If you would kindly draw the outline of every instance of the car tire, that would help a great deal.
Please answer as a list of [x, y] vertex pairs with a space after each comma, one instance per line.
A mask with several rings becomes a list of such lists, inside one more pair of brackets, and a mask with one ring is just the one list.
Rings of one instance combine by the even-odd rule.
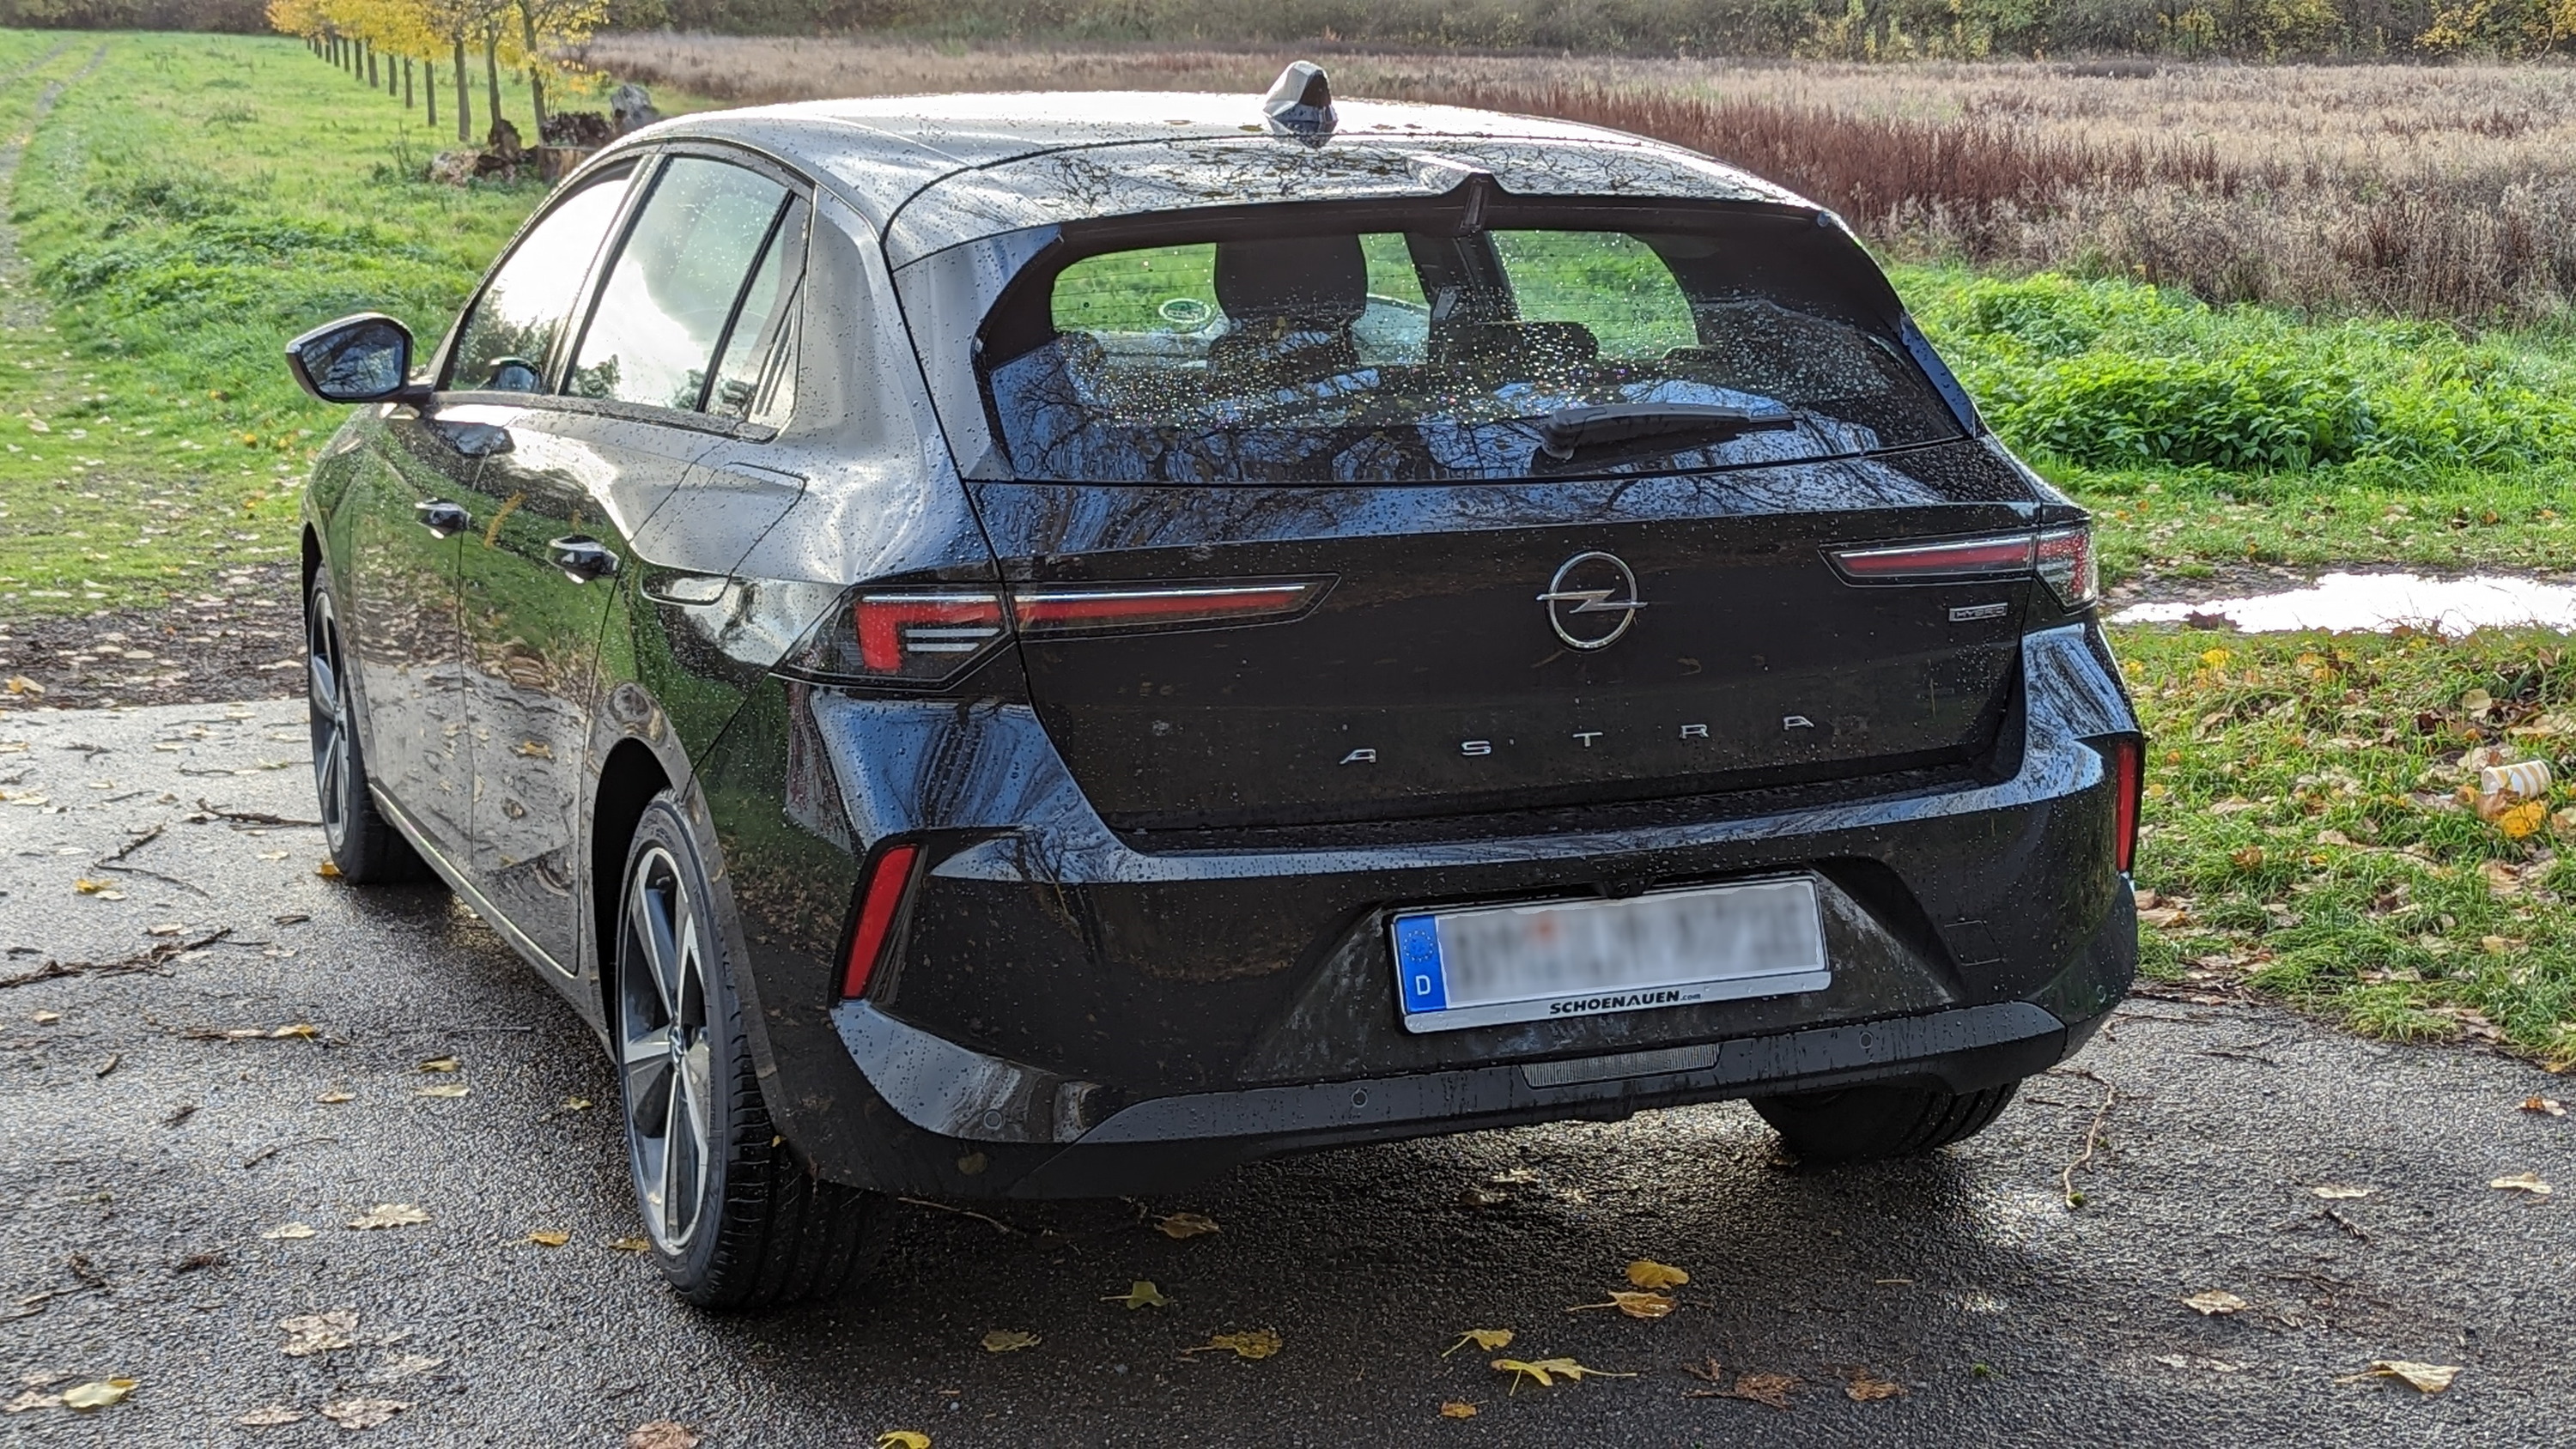
[[360, 885], [416, 881], [430, 874], [424, 860], [378, 809], [370, 792], [353, 692], [328, 569], [317, 569], [306, 602], [308, 713], [317, 800], [329, 858], [343, 880]]
[[818, 1180], [798, 1162], [766, 1112], [720, 923], [713, 918], [705, 852], [672, 792], [665, 789], [645, 807], [629, 850], [619, 898], [610, 1009], [630, 1176], [662, 1274], [683, 1299], [710, 1310], [765, 1308], [847, 1292], [871, 1267], [883, 1240], [887, 1203], [880, 1195]]
[[1866, 1086], [1827, 1091], [1751, 1098], [1750, 1105], [1776, 1130], [1789, 1150], [1802, 1161], [1825, 1163], [1867, 1161], [1919, 1155], [1970, 1138], [1990, 1125], [2014, 1096], [2020, 1084], [2017, 1080], [1963, 1094], [1936, 1087]]

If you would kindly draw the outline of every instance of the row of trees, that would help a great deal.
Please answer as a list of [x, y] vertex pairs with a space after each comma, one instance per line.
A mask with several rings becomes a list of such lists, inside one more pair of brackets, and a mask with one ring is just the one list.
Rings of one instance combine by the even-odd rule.
[[535, 127], [530, 140], [541, 140], [546, 122], [546, 80], [564, 73], [559, 54], [585, 40], [611, 17], [609, 0], [267, 0], [266, 18], [273, 29], [303, 38], [314, 52], [343, 66], [364, 81], [414, 104], [414, 65], [419, 65], [430, 125], [438, 124], [438, 65], [444, 60], [452, 78], [457, 138], [469, 146], [474, 140], [469, 66], [473, 57], [481, 57], [490, 120], [502, 120], [501, 71], [508, 67], [527, 76]]

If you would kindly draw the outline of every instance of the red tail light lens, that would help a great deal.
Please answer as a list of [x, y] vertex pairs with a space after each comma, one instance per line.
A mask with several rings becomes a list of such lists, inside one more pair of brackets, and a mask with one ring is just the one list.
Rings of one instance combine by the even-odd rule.
[[1003, 637], [1005, 622], [1000, 595], [983, 591], [906, 591], [862, 594], [855, 605], [854, 618], [861, 665], [867, 674], [918, 682], [934, 682], [956, 672], [972, 657]]
[[1035, 637], [1154, 631], [1280, 621], [1300, 616], [1318, 603], [1335, 580], [1314, 578], [1091, 585], [1025, 585], [1006, 591], [952, 586], [894, 587], [861, 591], [852, 608], [852, 634], [819, 640], [802, 664], [815, 673], [930, 686], [957, 676], [1014, 633]]
[[1833, 550], [1830, 559], [1847, 580], [1856, 583], [1935, 583], [2034, 574], [2046, 582], [2062, 606], [2072, 609], [2095, 602], [2100, 589], [2089, 523], [2035, 532], [2013, 532], [1962, 538]]
[[2043, 532], [2037, 537], [2035, 571], [2050, 587], [2064, 607], [2072, 609], [2091, 603], [2099, 596], [2099, 578], [2089, 524]]
[[876, 859], [864, 887], [858, 920], [851, 938], [840, 995], [846, 999], [862, 995], [886, 951], [896, 919], [911, 884], [913, 869], [919, 853], [917, 845], [903, 844], [887, 848]]
[[2117, 868], [2124, 875], [2131, 872], [2138, 838], [2143, 784], [2143, 741], [2133, 736], [2094, 742], [2106, 759], [2114, 785], [2115, 823], [2115, 857]]
[[1160, 584], [1092, 586], [1027, 586], [1013, 590], [1010, 603], [1014, 621], [1023, 635], [1087, 632], [1115, 628], [1173, 628], [1196, 624], [1245, 623], [1300, 615], [1321, 596], [1328, 581], [1307, 579], [1216, 584]]

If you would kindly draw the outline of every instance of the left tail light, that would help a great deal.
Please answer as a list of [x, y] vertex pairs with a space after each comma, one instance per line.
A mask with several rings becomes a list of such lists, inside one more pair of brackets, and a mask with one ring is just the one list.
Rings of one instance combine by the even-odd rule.
[[1865, 584], [1924, 584], [2035, 576], [2047, 584], [2062, 606], [2071, 609], [2095, 602], [2100, 588], [2089, 523], [2034, 531], [2021, 530], [1968, 537], [1845, 548], [1831, 551], [1832, 562], [1849, 582]]
[[2143, 784], [2144, 741], [2136, 736], [2120, 736], [2090, 742], [2104, 757], [2114, 789], [2115, 827], [2115, 858], [2117, 870], [2125, 875], [2132, 871], [2140, 824]]
[[826, 674], [902, 684], [933, 685], [958, 676], [1008, 639], [1152, 632], [1284, 621], [1302, 615], [1319, 602], [1333, 581], [1331, 577], [1077, 585], [1023, 585], [1001, 590], [939, 586], [862, 589], [853, 598], [847, 634], [827, 628], [810, 667]]
[[911, 844], [897, 844], [878, 853], [863, 886], [858, 917], [851, 935], [840, 995], [845, 999], [863, 996], [872, 977], [889, 948], [897, 920], [911, 887], [920, 848]]

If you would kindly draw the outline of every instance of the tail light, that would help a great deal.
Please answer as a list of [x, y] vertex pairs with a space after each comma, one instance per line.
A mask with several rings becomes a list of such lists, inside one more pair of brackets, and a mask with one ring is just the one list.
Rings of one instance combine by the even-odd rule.
[[889, 847], [877, 856], [864, 885], [858, 919], [852, 934], [840, 993], [844, 999], [862, 995], [888, 947], [894, 925], [908, 892], [920, 850], [915, 845], [902, 844]]
[[2131, 873], [2138, 836], [2143, 784], [2143, 740], [2133, 735], [2089, 742], [2104, 756], [2114, 787], [2115, 825], [2115, 857], [2117, 869], [2123, 874]]
[[2093, 602], [2100, 592], [2089, 523], [2040, 531], [2020, 531], [1922, 542], [1837, 549], [1829, 554], [1836, 568], [1851, 582], [1866, 584], [1921, 584], [2035, 575], [2047, 583], [2063, 607], [2076, 608]]
[[862, 590], [853, 604], [849, 638], [823, 640], [822, 672], [900, 683], [935, 684], [954, 677], [1013, 634], [1026, 638], [1162, 631], [1281, 621], [1304, 614], [1320, 600], [1334, 580], [1319, 578], [1087, 585], [1027, 585], [1001, 590], [947, 586]]

